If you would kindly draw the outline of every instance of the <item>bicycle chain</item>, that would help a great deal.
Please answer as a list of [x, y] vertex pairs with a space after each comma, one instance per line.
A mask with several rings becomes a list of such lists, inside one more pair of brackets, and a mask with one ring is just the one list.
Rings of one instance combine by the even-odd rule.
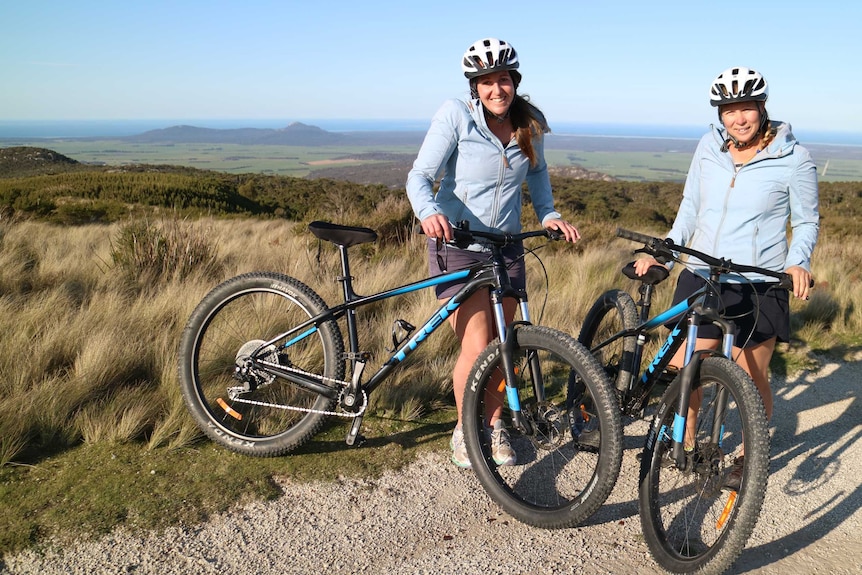
[[[362, 390], [362, 395], [363, 401], [362, 408], [357, 412], [334, 411], [320, 410], [295, 406], [276, 404], [240, 398], [240, 396], [232, 397], [233, 401], [252, 405], [310, 413], [347, 418], [353, 418], [364, 414], [368, 404], [366, 391]], [[277, 363], [268, 362], [263, 360], [257, 360], [260, 364], [273, 366], [278, 368], [318, 379], [322, 382], [340, 384], [343, 388], [347, 387], [348, 383], [344, 381], [301, 370], [297, 368], [285, 366]]]

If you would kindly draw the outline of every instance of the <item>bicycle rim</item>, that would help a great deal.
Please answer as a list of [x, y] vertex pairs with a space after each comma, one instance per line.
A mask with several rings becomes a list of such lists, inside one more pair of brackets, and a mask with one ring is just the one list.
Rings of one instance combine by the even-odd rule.
[[[464, 428], [468, 451], [474, 471], [488, 493], [503, 509], [522, 522], [545, 528], [569, 527], [583, 522], [605, 501], [617, 479], [622, 456], [622, 428], [617, 406], [609, 383], [593, 357], [570, 336], [543, 327], [529, 326], [516, 330], [515, 363], [522, 411], [536, 432], [531, 438], [514, 430], [511, 412], [503, 396], [500, 351], [493, 342], [480, 357], [470, 376], [464, 403]], [[485, 428], [486, 414], [498, 411], [510, 434], [510, 438], [517, 460], [514, 465], [498, 466], [493, 457], [489, 433]], [[537, 398], [534, 386], [534, 368], [539, 365], [545, 398]], [[569, 378], [572, 371], [576, 374], [579, 390], [577, 398], [569, 396]]]
[[[696, 420], [696, 441], [694, 451], [687, 455], [685, 468], [681, 469], [671, 460], [670, 453], [676, 407], [680, 391], [680, 382], [678, 377], [664, 394], [649, 434], [642, 459], [639, 505], [644, 536], [656, 561], [670, 572], [723, 573], [741, 553], [758, 519], [765, 494], [768, 472], [769, 440], [765, 414], [758, 392], [746, 373], [736, 364], [724, 358], [713, 357], [704, 360], [700, 367], [698, 392], [702, 397]], [[742, 484], [738, 490], [726, 489], [723, 484], [735, 458], [744, 451], [745, 465]], [[712, 437], [713, 421], [717, 409], [722, 403], [719, 398], [721, 389], [727, 393], [726, 409], [720, 436], [716, 442]]]
[[579, 342], [591, 350], [615, 387], [622, 393], [626, 391], [632, 378], [633, 358], [637, 343], [636, 337], [632, 335], [620, 338], [602, 348], [593, 350], [594, 346], [610, 338], [621, 331], [636, 328], [638, 321], [637, 307], [630, 295], [623, 290], [610, 290], [599, 297], [587, 314], [578, 338]]
[[[251, 455], [279, 455], [307, 440], [319, 428], [323, 417], [319, 412], [330, 409], [334, 401], [255, 368], [237, 378], [237, 368], [246, 365], [245, 360], [268, 340], [320, 312], [323, 306], [310, 289], [292, 279], [273, 274], [241, 276], [207, 296], [193, 315], [185, 334], [181, 354], [181, 379], [186, 403], [202, 430], [212, 439], [235, 451]], [[258, 354], [262, 360], [328, 378], [343, 379], [343, 363], [340, 358], [341, 342], [337, 328], [333, 323], [284, 350], [277, 344], [266, 347]]]

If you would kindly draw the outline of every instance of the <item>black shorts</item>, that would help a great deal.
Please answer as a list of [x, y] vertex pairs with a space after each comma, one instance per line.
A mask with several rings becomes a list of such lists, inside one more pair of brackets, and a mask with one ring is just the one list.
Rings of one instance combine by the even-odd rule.
[[[436, 239], [427, 239], [429, 270], [430, 276], [436, 276], [446, 272], [459, 271], [477, 263], [488, 261], [490, 257], [489, 253], [459, 249], [443, 244], [438, 251]], [[524, 249], [522, 244], [508, 245], [502, 250], [508, 267], [508, 271], [512, 286], [516, 289], [521, 290], [526, 289], [526, 275], [524, 257], [523, 259]], [[453, 296], [466, 282], [462, 281], [453, 281], [435, 285], [435, 292], [438, 299], [447, 299]], [[441, 262], [446, 269], [441, 269]]]
[[[779, 342], [788, 342], [790, 334], [789, 293], [786, 289], [774, 289], [775, 284], [766, 283], [738, 284], [722, 283], [721, 288], [721, 312], [736, 325], [735, 346], [743, 348], [752, 346], [776, 337]], [[705, 279], [687, 270], [683, 270], [680, 274], [673, 300], [674, 305], [680, 302], [705, 285]], [[721, 339], [721, 329], [711, 324], [699, 325], [698, 338]]]

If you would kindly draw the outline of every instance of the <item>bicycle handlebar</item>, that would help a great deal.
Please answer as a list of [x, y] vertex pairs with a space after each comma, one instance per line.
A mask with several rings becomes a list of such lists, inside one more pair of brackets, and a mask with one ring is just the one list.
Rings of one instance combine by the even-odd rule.
[[[453, 240], [447, 243], [463, 248], [471, 244], [476, 243], [476, 239], [481, 239], [488, 243], [502, 247], [508, 245], [516, 243], [528, 238], [535, 237], [545, 237], [551, 240], [562, 240], [563, 234], [557, 231], [546, 229], [524, 232], [516, 234], [486, 231], [471, 230], [469, 226], [469, 222], [465, 220], [452, 225], [453, 233]], [[424, 234], [421, 226], [417, 225], [415, 229], [417, 233]]]
[[557, 240], [563, 237], [561, 233], [551, 230], [546, 229], [524, 232], [515, 234], [485, 231], [471, 230], [467, 221], [463, 221], [453, 226], [453, 230], [454, 238], [452, 243], [458, 246], [464, 246], [474, 243], [475, 238], [480, 238], [488, 242], [502, 247], [508, 245], [533, 237], [545, 237], [552, 240]]
[[675, 252], [691, 255], [699, 259], [720, 273], [755, 273], [779, 279], [778, 288], [793, 290], [793, 285], [792, 275], [782, 272], [778, 272], [755, 266], [736, 264], [729, 259], [717, 258], [708, 254], [683, 246], [675, 244], [671, 239], [662, 239], [629, 230], [622, 228], [617, 228], [616, 235], [621, 238], [644, 244], [644, 248], [636, 251], [647, 253], [658, 259], [671, 260], [678, 260]]

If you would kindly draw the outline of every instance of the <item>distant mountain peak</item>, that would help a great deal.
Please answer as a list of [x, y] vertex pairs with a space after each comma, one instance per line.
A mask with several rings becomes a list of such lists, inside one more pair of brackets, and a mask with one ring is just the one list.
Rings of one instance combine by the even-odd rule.
[[344, 135], [326, 131], [318, 127], [304, 124], [300, 122], [293, 122], [286, 127], [279, 129], [245, 128], [219, 129], [204, 128], [188, 125], [177, 125], [162, 129], [151, 130], [138, 135], [123, 138], [127, 141], [169, 143], [230, 143], [244, 145], [269, 144], [312, 146], [340, 143], [346, 140]]
[[309, 125], [297, 121], [292, 122], [284, 129], [281, 131], [310, 132], [328, 133], [320, 127]]

